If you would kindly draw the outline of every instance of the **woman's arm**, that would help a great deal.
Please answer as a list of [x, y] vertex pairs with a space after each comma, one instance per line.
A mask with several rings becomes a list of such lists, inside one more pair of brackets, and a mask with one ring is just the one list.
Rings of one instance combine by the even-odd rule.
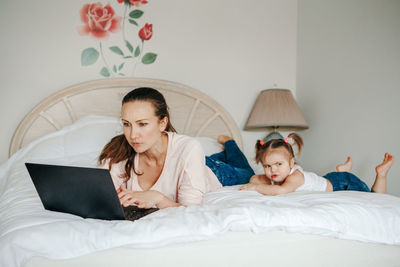
[[179, 160], [180, 164], [178, 164], [180, 169], [179, 171], [180, 175], [179, 179], [178, 192], [177, 196], [178, 202], [186, 206], [197, 205], [202, 203], [205, 193], [221, 188], [222, 186], [213, 172], [205, 165], [205, 156], [201, 145], [198, 141], [191, 138], [182, 149]]
[[275, 185], [263, 183], [250, 183], [245, 185], [240, 188], [240, 190], [249, 190], [256, 191], [262, 194], [267, 195], [278, 195], [293, 192], [304, 183], [304, 176], [300, 171], [296, 170], [293, 174], [289, 175], [281, 185]]
[[125, 207], [131, 205], [136, 205], [140, 208], [151, 208], [155, 206], [160, 209], [171, 207], [176, 207], [182, 205], [170, 199], [158, 191], [153, 190], [145, 191], [133, 191], [123, 188], [125, 187], [120, 186], [117, 191], [121, 204]]

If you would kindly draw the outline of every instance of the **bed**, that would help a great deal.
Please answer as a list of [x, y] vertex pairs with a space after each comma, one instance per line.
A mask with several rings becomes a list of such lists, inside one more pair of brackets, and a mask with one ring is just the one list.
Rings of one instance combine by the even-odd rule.
[[84, 219], [74, 215], [45, 211], [23, 164], [27, 161], [34, 162], [94, 167], [100, 150], [111, 137], [122, 132], [119, 117], [121, 99], [125, 93], [134, 88], [144, 86], [156, 88], [163, 93], [170, 107], [171, 121], [178, 132], [197, 138], [207, 155], [221, 150], [215, 139], [219, 134], [231, 135], [242, 147], [242, 141], [239, 129], [227, 111], [213, 99], [197, 90], [175, 82], [140, 78], [112, 78], [85, 82], [66, 88], [43, 100], [23, 119], [16, 130], [10, 145], [10, 158], [0, 166], [0, 266], [187, 266], [264, 266], [268, 264], [274, 266], [400, 266], [400, 198], [389, 195], [358, 192], [334, 192], [330, 193], [298, 192], [273, 197], [261, 195], [255, 192], [238, 191], [238, 186], [225, 187], [207, 194], [201, 206], [170, 208], [153, 213], [134, 222]]

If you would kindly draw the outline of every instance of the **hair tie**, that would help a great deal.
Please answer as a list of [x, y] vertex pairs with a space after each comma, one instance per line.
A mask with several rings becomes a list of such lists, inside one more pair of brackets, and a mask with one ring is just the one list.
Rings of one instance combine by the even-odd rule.
[[257, 144], [261, 146], [261, 147], [265, 146], [266, 143], [262, 140], [257, 140]]
[[289, 137], [286, 137], [284, 140], [285, 143], [289, 143], [289, 139], [290, 141]]

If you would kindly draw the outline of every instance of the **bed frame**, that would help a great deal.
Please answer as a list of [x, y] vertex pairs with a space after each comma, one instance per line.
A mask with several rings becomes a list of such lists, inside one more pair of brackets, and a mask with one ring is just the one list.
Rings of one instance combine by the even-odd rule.
[[[338, 239], [322, 236], [273, 231], [257, 234], [252, 233], [226, 232], [211, 240], [173, 245], [155, 249], [132, 249], [128, 247], [114, 248], [66, 260], [54, 260], [42, 258], [33, 258], [25, 266], [107, 266], [114, 265], [123, 267], [132, 265], [145, 266], [176, 266], [180, 265], [203, 266], [264, 266], [268, 265], [291, 266], [295, 264], [300, 266], [396, 266], [400, 261], [400, 247]], [[195, 136], [216, 137], [220, 134], [231, 135], [242, 148], [242, 141], [240, 132], [233, 119], [220, 104], [203, 93], [187, 86], [169, 81], [141, 78], [110, 78], [84, 82], [64, 89], [43, 100], [21, 121], [12, 139], [9, 152], [10, 156], [18, 150], [38, 138], [61, 128], [88, 114], [108, 115], [119, 117], [122, 97], [131, 89], [144, 86], [160, 90], [164, 95], [170, 108], [171, 122], [179, 133]]]
[[121, 101], [124, 95], [134, 88], [143, 87], [151, 87], [160, 91], [165, 97], [170, 109], [171, 122], [178, 133], [194, 136], [205, 136], [215, 138], [220, 134], [232, 136], [242, 149], [242, 141], [240, 132], [236, 124], [228, 112], [217, 102], [202, 92], [182, 84], [168, 81], [146, 78], [110, 78], [90, 81], [71, 86], [52, 95], [40, 102], [31, 112], [26, 115], [17, 128], [12, 139], [9, 150], [9, 156], [39, 137], [46, 135], [72, 123], [83, 116], [91, 114], [120, 117]]

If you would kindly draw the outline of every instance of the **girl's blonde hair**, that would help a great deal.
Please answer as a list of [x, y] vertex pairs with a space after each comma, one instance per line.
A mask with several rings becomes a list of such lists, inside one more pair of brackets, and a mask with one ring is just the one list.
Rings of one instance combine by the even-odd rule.
[[[262, 160], [268, 151], [281, 147], [282, 147], [287, 150], [288, 154], [289, 152], [290, 157], [295, 158], [294, 152], [292, 146], [295, 145], [297, 146], [298, 150], [297, 155], [300, 155], [303, 145], [303, 141], [301, 137], [297, 134], [295, 133], [290, 133], [287, 138], [283, 139], [273, 139], [266, 142], [258, 140], [255, 146], [256, 154], [255, 160], [258, 163], [262, 162]], [[294, 140], [293, 141], [293, 145], [289, 142], [290, 139]]]

